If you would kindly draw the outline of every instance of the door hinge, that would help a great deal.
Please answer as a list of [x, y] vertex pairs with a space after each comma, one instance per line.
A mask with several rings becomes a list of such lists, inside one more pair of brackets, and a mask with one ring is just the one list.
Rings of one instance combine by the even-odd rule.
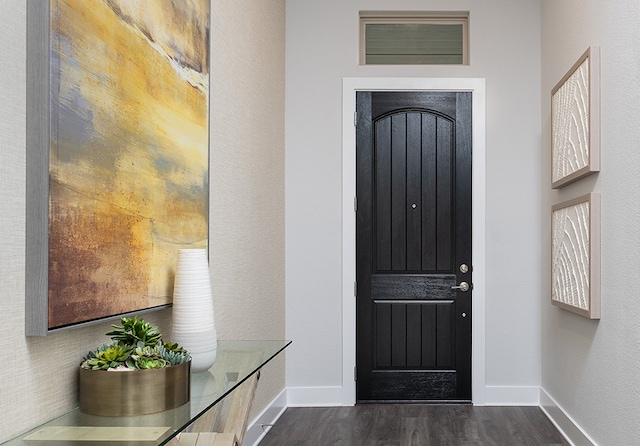
[[354, 297], [357, 297], [357, 281], [354, 281]]
[[354, 381], [357, 381], [357, 367], [354, 366]]
[[357, 197], [354, 197], [354, 212], [357, 212], [358, 210], [358, 201]]
[[354, 126], [357, 127], [357, 111], [354, 111]]

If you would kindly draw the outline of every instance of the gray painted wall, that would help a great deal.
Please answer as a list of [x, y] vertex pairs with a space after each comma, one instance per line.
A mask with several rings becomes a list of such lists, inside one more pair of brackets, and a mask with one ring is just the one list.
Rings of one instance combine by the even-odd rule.
[[[468, 0], [325, 0], [291, 0], [287, 2], [286, 204], [287, 337], [295, 340], [287, 356], [287, 383], [292, 397], [298, 404], [313, 404], [317, 397], [342, 386], [342, 225], [342, 77], [463, 77], [486, 78], [486, 253], [486, 384], [486, 401], [537, 404], [537, 388], [540, 384], [540, 227], [541, 221], [540, 96], [540, 2], [527, 0], [494, 0], [483, 2]], [[470, 10], [471, 62], [470, 66], [358, 66], [358, 10]]]
[[[640, 152], [637, 147], [640, 140], [640, 59], [638, 33], [640, 18], [640, 4], [634, 0], [621, 0], [614, 3], [601, 0], [542, 0], [542, 156], [543, 160], [542, 281], [542, 381], [543, 395], [552, 398], [596, 443], [604, 445], [636, 444], [640, 435], [637, 419], [640, 412], [640, 343], [638, 293], [635, 284], [640, 281], [640, 194]], [[550, 190], [550, 91], [577, 59], [591, 45], [601, 46], [601, 172], [557, 191]], [[593, 191], [602, 192], [601, 242], [602, 316], [600, 321], [592, 321], [550, 305], [550, 209], [551, 205]]]

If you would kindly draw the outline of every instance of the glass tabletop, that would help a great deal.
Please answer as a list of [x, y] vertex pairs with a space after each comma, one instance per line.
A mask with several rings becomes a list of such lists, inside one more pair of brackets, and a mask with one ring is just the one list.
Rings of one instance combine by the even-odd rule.
[[[149, 415], [118, 417], [108, 417], [85, 414], [77, 408], [32, 430], [21, 436], [2, 444], [11, 446], [24, 445], [66, 445], [91, 444], [91, 435], [115, 436], [112, 444], [132, 444], [132, 439], [149, 444], [165, 445], [179, 433], [185, 430], [195, 421], [222, 400], [288, 346], [292, 341], [218, 341], [217, 356], [214, 364], [207, 372], [191, 373], [191, 397], [189, 402], [177, 408]], [[85, 440], [64, 440], [65, 435], [60, 435], [54, 440], [52, 436], [47, 437], [47, 432], [54, 433], [64, 431], [76, 431]]]

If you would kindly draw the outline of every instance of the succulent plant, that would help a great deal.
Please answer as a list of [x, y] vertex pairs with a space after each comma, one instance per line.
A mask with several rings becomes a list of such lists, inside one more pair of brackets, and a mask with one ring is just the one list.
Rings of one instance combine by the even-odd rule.
[[121, 326], [112, 323], [113, 330], [106, 333], [106, 335], [111, 337], [111, 339], [119, 343], [134, 346], [141, 342], [147, 346], [155, 346], [161, 339], [161, 333], [157, 331], [158, 327], [150, 324], [142, 319], [138, 319], [136, 315], [132, 318], [121, 317]]
[[137, 348], [132, 352], [126, 363], [129, 368], [138, 369], [146, 369], [163, 368], [172, 365], [166, 361], [162, 356], [159, 351], [161, 344], [159, 344], [153, 347], [145, 346], [141, 343], [139, 343]]
[[158, 326], [153, 326], [142, 319], [135, 316], [131, 318], [121, 317], [121, 325], [112, 324], [113, 330], [105, 333], [112, 338], [113, 344], [105, 344], [90, 352], [83, 359], [81, 365], [83, 369], [98, 370], [106, 370], [116, 368], [143, 369], [163, 368], [188, 362], [191, 358], [189, 352], [176, 343], [164, 342], [161, 333], [157, 331]]
[[110, 368], [114, 368], [125, 363], [130, 356], [132, 350], [130, 346], [119, 344], [113, 344], [111, 345], [104, 345], [89, 353], [83, 362], [82, 367], [86, 369], [99, 370], [105, 370]]
[[166, 343], [158, 346], [158, 350], [163, 359], [167, 361], [172, 365], [178, 365], [189, 361], [190, 355], [185, 349], [181, 347], [177, 344]]
[[162, 368], [167, 367], [167, 363], [165, 360], [153, 357], [141, 357], [136, 360], [135, 365], [135, 369], [151, 369]]

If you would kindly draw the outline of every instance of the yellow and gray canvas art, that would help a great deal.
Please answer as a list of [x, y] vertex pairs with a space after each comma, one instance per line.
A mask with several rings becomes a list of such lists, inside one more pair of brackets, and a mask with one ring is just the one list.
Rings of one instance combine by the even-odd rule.
[[203, 0], [51, 0], [51, 127], [49, 221], [49, 329], [167, 304], [171, 301], [173, 268], [179, 247], [207, 247], [208, 214], [209, 1]]

